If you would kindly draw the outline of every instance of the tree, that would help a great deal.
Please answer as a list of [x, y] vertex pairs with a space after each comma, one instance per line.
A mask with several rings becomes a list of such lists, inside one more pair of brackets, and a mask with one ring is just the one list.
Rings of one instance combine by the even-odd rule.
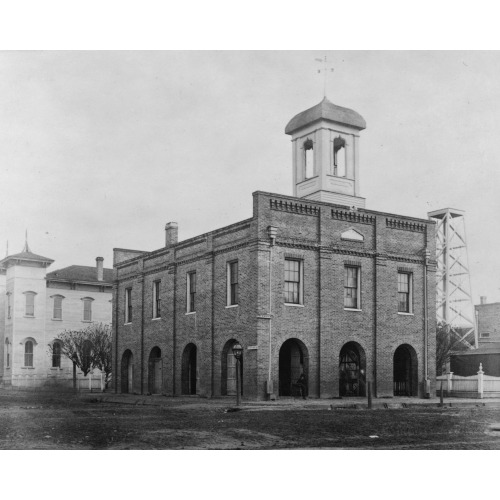
[[[93, 324], [86, 328], [81, 330], [66, 330], [59, 334], [58, 339], [60, 345], [61, 353], [73, 362], [73, 386], [76, 390], [76, 366], [80, 369], [85, 377], [95, 368], [99, 368], [105, 376], [105, 385], [108, 382], [111, 374], [111, 329], [109, 325], [100, 323], [98, 324]], [[49, 353], [54, 354], [54, 343], [49, 345]], [[104, 390], [103, 383], [101, 378], [101, 390]]]
[[112, 370], [112, 334], [110, 325], [101, 323], [91, 325], [88, 329], [89, 339], [92, 344], [93, 350], [93, 366], [99, 369], [104, 376], [104, 385], [101, 375], [101, 390], [104, 391], [110, 381]]
[[466, 347], [461, 342], [458, 335], [452, 332], [451, 326], [444, 323], [438, 323], [436, 333], [436, 375], [442, 375], [446, 370], [446, 366], [450, 359], [451, 354], [458, 351], [466, 350]]

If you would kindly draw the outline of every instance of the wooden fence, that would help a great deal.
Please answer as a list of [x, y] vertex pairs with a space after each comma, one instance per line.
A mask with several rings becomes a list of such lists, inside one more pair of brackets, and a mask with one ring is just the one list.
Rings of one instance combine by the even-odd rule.
[[466, 377], [455, 375], [451, 372], [437, 377], [436, 390], [439, 396], [442, 387], [444, 395], [448, 397], [479, 398], [500, 397], [500, 377], [495, 377], [484, 374], [480, 363], [477, 375]]

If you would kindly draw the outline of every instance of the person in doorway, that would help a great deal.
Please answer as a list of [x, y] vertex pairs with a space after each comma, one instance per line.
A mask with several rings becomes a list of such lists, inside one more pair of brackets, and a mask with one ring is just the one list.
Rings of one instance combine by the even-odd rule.
[[299, 388], [301, 392], [301, 395], [303, 399], [306, 399], [307, 384], [305, 375], [302, 373], [296, 383], [296, 384]]

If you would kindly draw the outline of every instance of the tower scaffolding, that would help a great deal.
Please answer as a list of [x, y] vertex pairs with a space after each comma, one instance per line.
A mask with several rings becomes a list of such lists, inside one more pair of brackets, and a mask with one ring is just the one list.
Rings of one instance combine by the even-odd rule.
[[437, 322], [449, 327], [450, 334], [456, 337], [460, 344], [469, 349], [477, 348], [478, 342], [474, 308], [471, 292], [471, 288], [466, 239], [464, 211], [450, 208], [433, 211], [428, 213], [429, 218], [436, 221], [437, 225], [436, 256], [437, 263], [436, 286], [436, 310]]

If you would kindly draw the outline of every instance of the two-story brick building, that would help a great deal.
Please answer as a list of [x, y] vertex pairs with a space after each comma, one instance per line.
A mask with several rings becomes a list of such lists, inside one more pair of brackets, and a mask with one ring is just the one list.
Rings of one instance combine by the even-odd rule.
[[[0, 261], [0, 383], [5, 387], [72, 386], [72, 362], [61, 353], [61, 346], [57, 336], [64, 330], [82, 330], [94, 322], [111, 324], [113, 269], [104, 269], [102, 256], [97, 258], [95, 267], [75, 265], [47, 273], [47, 268], [55, 261], [33, 253], [26, 244], [22, 252], [7, 256]], [[78, 379], [83, 379], [83, 373], [77, 372]], [[94, 385], [99, 386], [98, 373]]]
[[152, 252], [114, 249], [115, 282], [113, 312], [115, 391], [174, 395], [193, 394], [208, 397], [235, 394], [235, 364], [231, 348], [237, 341], [244, 347], [241, 371], [243, 397], [257, 399], [290, 396], [301, 373], [306, 375], [309, 397], [365, 396], [367, 380], [372, 382], [376, 396], [430, 394], [435, 375], [435, 222], [368, 210], [359, 194], [359, 134], [366, 126], [362, 116], [351, 110], [337, 106], [326, 100], [294, 117], [284, 131], [292, 136], [294, 197], [255, 191], [251, 218], [179, 243], [176, 223], [166, 224], [165, 246]]

